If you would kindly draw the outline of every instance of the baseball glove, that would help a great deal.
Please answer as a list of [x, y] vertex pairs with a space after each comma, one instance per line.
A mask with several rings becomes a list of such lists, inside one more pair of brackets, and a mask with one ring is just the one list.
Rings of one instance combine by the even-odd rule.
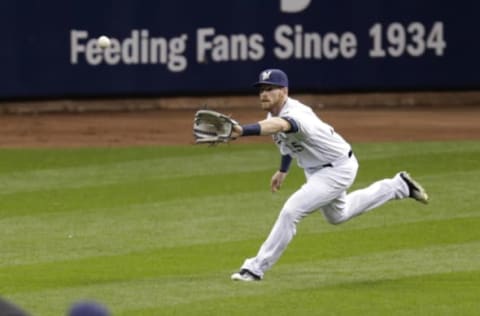
[[212, 144], [225, 143], [233, 140], [232, 136], [233, 126], [237, 124], [237, 122], [226, 115], [212, 110], [198, 110], [195, 114], [193, 126], [193, 132], [196, 144]]

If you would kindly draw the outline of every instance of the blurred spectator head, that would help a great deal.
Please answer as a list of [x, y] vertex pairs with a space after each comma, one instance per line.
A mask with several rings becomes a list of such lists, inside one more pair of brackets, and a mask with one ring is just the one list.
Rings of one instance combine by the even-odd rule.
[[110, 316], [110, 313], [106, 306], [94, 301], [79, 301], [72, 304], [69, 310], [68, 316]]
[[14, 304], [10, 302], [0, 298], [0, 316], [28, 316], [31, 314], [29, 314]]

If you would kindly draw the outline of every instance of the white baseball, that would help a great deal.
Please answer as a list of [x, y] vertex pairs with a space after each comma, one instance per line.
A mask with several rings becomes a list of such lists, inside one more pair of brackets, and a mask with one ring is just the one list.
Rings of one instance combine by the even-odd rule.
[[97, 39], [97, 43], [100, 48], [106, 48], [110, 46], [111, 42], [109, 38], [107, 36], [103, 35]]

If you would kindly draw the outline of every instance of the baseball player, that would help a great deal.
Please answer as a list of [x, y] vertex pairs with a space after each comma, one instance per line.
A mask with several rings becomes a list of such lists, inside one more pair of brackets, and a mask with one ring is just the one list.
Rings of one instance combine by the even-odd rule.
[[428, 203], [428, 195], [421, 185], [412, 179], [408, 173], [403, 171], [396, 174], [393, 178], [380, 180], [365, 188], [347, 194], [347, 190], [355, 180], [358, 168], [358, 163], [349, 143], [338, 134], [333, 128], [318, 117], [311, 108], [288, 96], [288, 77], [281, 69], [268, 69], [261, 72], [255, 86], [259, 88], [260, 105], [268, 114], [266, 119], [252, 124], [234, 125], [232, 137], [259, 135], [271, 135], [281, 154], [281, 165], [271, 178], [271, 189], [273, 193], [280, 188], [287, 175], [292, 159], [296, 159], [298, 166], [304, 169], [306, 181], [297, 191], [290, 196], [283, 206], [277, 219], [269, 235], [260, 248], [256, 256], [245, 260], [239, 272], [233, 274], [230, 279], [241, 281], [259, 281], [263, 279], [265, 272], [277, 262], [296, 233], [296, 225], [304, 217], [318, 210], [322, 212], [327, 221], [332, 224], [340, 224], [394, 199], [412, 198], [423, 203]]

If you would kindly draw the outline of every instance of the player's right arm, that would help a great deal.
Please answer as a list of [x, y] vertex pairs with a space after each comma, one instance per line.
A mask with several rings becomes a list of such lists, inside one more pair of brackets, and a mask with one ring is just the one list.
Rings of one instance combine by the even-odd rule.
[[291, 164], [292, 158], [291, 156], [287, 154], [288, 155], [282, 155], [281, 162], [279, 170], [275, 172], [271, 179], [271, 191], [274, 192], [278, 191], [283, 183], [286, 177]]

